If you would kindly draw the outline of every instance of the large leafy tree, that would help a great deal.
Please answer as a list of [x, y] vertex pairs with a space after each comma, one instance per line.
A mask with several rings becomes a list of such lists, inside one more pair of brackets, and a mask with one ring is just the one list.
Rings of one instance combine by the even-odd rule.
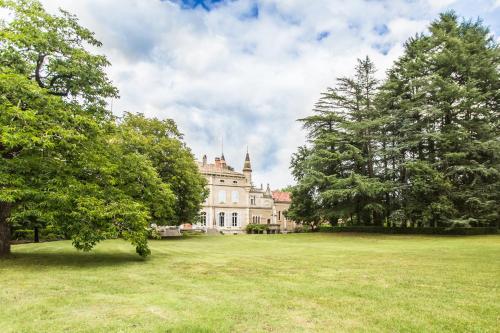
[[206, 180], [199, 172], [198, 167], [190, 150], [182, 140], [182, 136], [173, 120], [148, 119], [141, 114], [126, 113], [120, 123], [118, 134], [123, 147], [127, 152], [140, 153], [148, 158], [158, 173], [163, 182], [167, 183], [175, 195], [171, 214], [166, 219], [156, 219], [155, 222], [160, 225], [178, 225], [184, 223], [193, 223], [201, 208], [201, 204], [207, 198]]
[[80, 26], [75, 17], [63, 11], [57, 16], [46, 13], [37, 1], [21, 0], [0, 2], [12, 15], [9, 22], [2, 22], [0, 37], [0, 256], [9, 253], [9, 220], [17, 216], [30, 216], [56, 227], [71, 238], [78, 249], [89, 250], [98, 242], [106, 238], [120, 236], [131, 241], [140, 255], [146, 255], [150, 252], [147, 246], [148, 224], [153, 218], [160, 219], [171, 216], [174, 196], [169, 186], [163, 182], [151, 161], [139, 152], [131, 152], [116, 142], [116, 126], [113, 118], [106, 108], [105, 98], [117, 97], [117, 90], [103, 72], [108, 63], [105, 57], [92, 54], [86, 48], [101, 46], [90, 31]]

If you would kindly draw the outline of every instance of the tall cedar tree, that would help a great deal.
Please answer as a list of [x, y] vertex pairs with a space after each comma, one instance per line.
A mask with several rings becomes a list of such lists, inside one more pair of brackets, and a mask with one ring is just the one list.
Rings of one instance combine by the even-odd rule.
[[412, 224], [436, 226], [454, 224], [493, 225], [499, 222], [500, 182], [499, 104], [500, 100], [500, 50], [493, 37], [480, 21], [459, 23], [458, 17], [452, 12], [442, 14], [429, 28], [431, 34], [412, 37], [405, 45], [405, 52], [388, 73], [388, 78], [379, 95], [379, 107], [391, 120], [386, 125], [392, 150], [388, 149], [383, 157], [392, 161], [393, 170], [392, 178], [399, 183], [398, 199], [401, 215]]
[[380, 202], [387, 189], [387, 184], [377, 177], [380, 168], [377, 153], [380, 144], [377, 142], [379, 121], [374, 102], [378, 83], [374, 76], [375, 68], [369, 57], [359, 60], [355, 70], [355, 77], [338, 78], [336, 88], [328, 88], [314, 108], [314, 115], [300, 120], [307, 131], [310, 144], [309, 148], [302, 147], [292, 159], [292, 169], [298, 184], [292, 191], [293, 201], [288, 213], [291, 218], [307, 222], [307, 218], [300, 207], [311, 201], [307, 206], [315, 206], [316, 220], [326, 220], [335, 224], [339, 218], [361, 224], [382, 224], [384, 217], [384, 209]]
[[[310, 147], [303, 147], [292, 157], [292, 171], [299, 184], [294, 188], [290, 214], [297, 219], [307, 221], [308, 214], [318, 220], [334, 222], [340, 217], [353, 224], [380, 224], [387, 220], [389, 224], [431, 226], [469, 225], [473, 226], [498, 225], [500, 213], [500, 145], [499, 137], [500, 65], [500, 50], [493, 37], [481, 22], [460, 22], [452, 11], [441, 15], [429, 28], [430, 33], [418, 35], [405, 43], [405, 52], [389, 71], [386, 80], [380, 88], [373, 76], [373, 64], [367, 59], [358, 62], [355, 77], [339, 79], [337, 87], [328, 89], [314, 109], [314, 115], [301, 120], [308, 131]], [[311, 207], [311, 212], [298, 208]]]

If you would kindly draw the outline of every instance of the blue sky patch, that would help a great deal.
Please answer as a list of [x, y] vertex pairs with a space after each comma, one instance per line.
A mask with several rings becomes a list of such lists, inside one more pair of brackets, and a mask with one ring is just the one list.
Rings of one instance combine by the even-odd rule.
[[376, 25], [373, 29], [378, 35], [382, 36], [387, 34], [388, 32], [389, 34], [389, 29], [386, 24], [378, 24], [380, 25]]
[[253, 3], [247, 12], [243, 13], [240, 17], [241, 20], [252, 19], [257, 19], [259, 16], [259, 8], [257, 3]]
[[330, 36], [330, 32], [326, 31], [321, 31], [323, 32], [318, 33], [315, 40], [320, 41], [324, 39], [329, 37]]
[[171, 1], [178, 4], [184, 9], [194, 9], [201, 8], [207, 11], [211, 10], [218, 5], [223, 3], [226, 1], [224, 0], [169, 0]]
[[393, 46], [389, 43], [376, 43], [371, 46], [374, 48], [381, 53], [381, 54], [386, 55], [388, 54], [392, 47]]

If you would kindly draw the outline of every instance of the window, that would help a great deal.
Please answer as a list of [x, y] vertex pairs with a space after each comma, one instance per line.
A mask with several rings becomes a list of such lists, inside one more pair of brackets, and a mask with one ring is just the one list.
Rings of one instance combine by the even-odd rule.
[[222, 183], [224, 183], [224, 180], [222, 179], [219, 181]]
[[206, 226], [207, 219], [207, 215], [206, 212], [201, 212], [200, 217], [200, 225], [202, 226]]
[[224, 212], [220, 212], [219, 215], [219, 225], [220, 227], [224, 227], [225, 225], [225, 214]]
[[253, 216], [252, 218], [252, 222], [255, 224], [260, 224], [260, 216]]
[[281, 211], [278, 211], [278, 220], [281, 220]]
[[251, 205], [255, 205], [256, 204], [256, 200], [255, 196], [251, 196], [250, 199], [251, 202], [250, 203]]
[[233, 181], [233, 184], [237, 184], [238, 182], [237, 181]]
[[267, 219], [267, 224], [270, 224], [271, 220], [272, 219]]
[[239, 195], [238, 191], [232, 191], [231, 198], [232, 198], [232, 202], [234, 203], [238, 203], [239, 199]]
[[238, 214], [235, 212], [236, 213], [232, 213], [232, 225], [233, 227], [237, 227], [238, 225]]
[[219, 203], [225, 203], [226, 201], [226, 192], [224, 191], [219, 191], [218, 195], [219, 201]]

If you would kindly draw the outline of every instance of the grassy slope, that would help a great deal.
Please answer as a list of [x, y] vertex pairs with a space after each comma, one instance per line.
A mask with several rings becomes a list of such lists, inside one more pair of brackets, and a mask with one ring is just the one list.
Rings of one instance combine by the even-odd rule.
[[335, 234], [297, 234], [293, 235], [250, 235], [190, 238], [151, 242], [153, 255], [145, 261], [137, 257], [127, 243], [118, 240], [103, 242], [93, 253], [77, 253], [68, 241], [14, 246], [12, 258], [0, 260], [0, 329], [1, 333], [14, 332], [288, 332], [396, 331], [403, 332], [496, 332], [500, 326], [500, 236], [448, 237], [396, 236]]

